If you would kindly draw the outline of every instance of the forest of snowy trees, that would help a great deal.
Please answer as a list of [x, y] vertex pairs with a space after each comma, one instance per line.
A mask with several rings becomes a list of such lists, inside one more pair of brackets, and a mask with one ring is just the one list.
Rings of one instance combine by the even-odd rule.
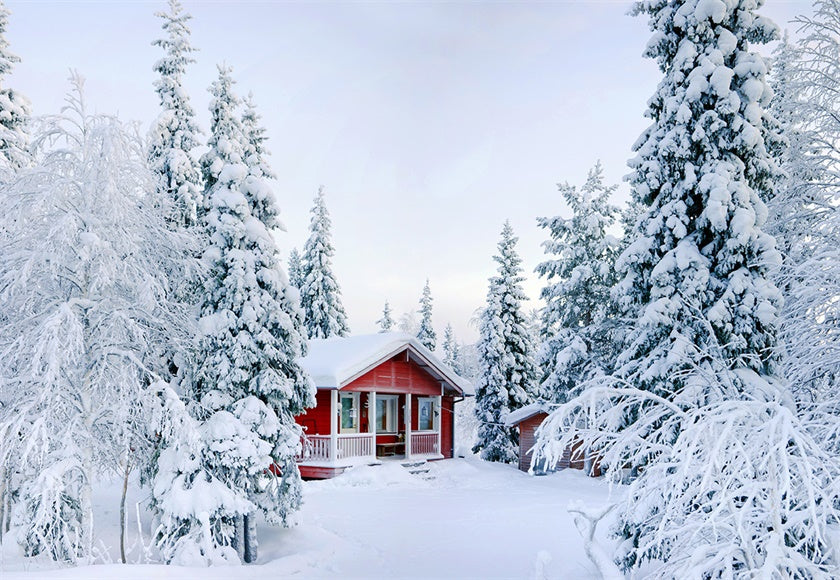
[[[599, 161], [587, 171], [582, 185], [558, 184], [558, 215], [536, 218], [546, 256], [534, 269], [542, 284], [540, 309], [528, 311], [519, 241], [509, 220], [502, 227], [484, 302], [473, 318], [480, 337], [474, 345], [459, 341], [451, 324], [436, 333], [430, 279], [419, 292], [418, 309], [396, 316], [388, 300], [375, 324], [380, 332], [404, 331], [475, 385], [475, 399], [458, 411], [466, 444], [485, 462], [518, 463], [519, 433], [505, 420], [532, 402], [552, 411], [537, 433], [534, 460], [556, 466], [570, 447], [597, 460], [610, 482], [627, 486], [619, 501], [589, 522], [594, 526], [612, 511], [613, 559], [593, 558], [601, 574], [673, 578], [833, 578], [840, 569], [840, 383], [840, 4], [835, 0], [815, 0], [812, 15], [800, 17], [795, 42], [759, 13], [762, 0], [640, 0], [631, 11], [648, 22], [652, 34], [644, 54], [657, 63], [662, 79], [646, 106], [650, 124], [632, 147], [629, 202], [621, 207]], [[315, 386], [300, 364], [311, 340], [345, 337], [351, 332], [333, 262], [335, 251], [325, 189], [317, 189], [303, 249], [279, 247], [282, 224], [266, 134], [254, 95], [239, 97], [233, 68], [222, 64], [209, 90], [210, 127], [204, 138], [183, 80], [194, 56], [188, 15], [177, 0], [170, 0], [160, 18], [159, 59], [153, 66], [160, 113], [146, 135], [115, 117], [90, 112], [82, 75], [72, 72], [61, 112], [32, 118], [28, 99], [6, 84], [9, 72], [20, 63], [4, 39], [10, 13], [0, 5], [0, 195], [4, 210], [0, 239], [0, 540], [11, 531], [25, 555], [84, 565], [95, 560], [92, 488], [95, 482], [112, 477], [122, 483], [121, 526], [125, 529], [125, 491], [132, 476], [147, 489], [155, 554], [161, 562], [179, 564], [253, 563], [259, 558], [256, 521], [288, 527], [302, 503], [303, 485], [296, 463], [302, 432], [294, 418], [315, 405]]]

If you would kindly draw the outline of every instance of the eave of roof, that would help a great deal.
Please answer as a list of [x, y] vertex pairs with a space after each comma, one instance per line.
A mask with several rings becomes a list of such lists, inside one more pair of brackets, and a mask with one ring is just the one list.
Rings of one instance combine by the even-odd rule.
[[514, 426], [532, 417], [541, 413], [547, 414], [551, 412], [551, 406], [544, 402], [537, 402], [525, 406], [513, 411], [507, 415], [504, 420], [505, 425], [509, 427]]

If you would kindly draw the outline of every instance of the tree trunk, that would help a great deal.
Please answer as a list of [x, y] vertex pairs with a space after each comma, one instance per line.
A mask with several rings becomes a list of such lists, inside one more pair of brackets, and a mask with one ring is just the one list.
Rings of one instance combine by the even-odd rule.
[[234, 527], [235, 531], [233, 541], [233, 547], [236, 551], [241, 561], [244, 561], [245, 553], [245, 539], [244, 520], [244, 516], [240, 515], [236, 515], [233, 520]]
[[11, 525], [12, 511], [12, 507], [14, 503], [16, 490], [14, 487], [14, 481], [13, 476], [6, 472], [4, 506], [4, 519], [0, 523], [0, 528], [3, 532], [3, 534], [9, 532]]
[[9, 494], [8, 472], [4, 469], [0, 473], [0, 544], [2, 544], [3, 535], [7, 530], [5, 524], [10, 505]]
[[131, 466], [130, 460], [127, 453], [125, 463], [124, 478], [120, 506], [120, 551], [121, 561], [123, 564], [127, 563], [125, 551], [125, 538], [126, 522], [125, 509], [128, 483]]
[[256, 513], [244, 516], [244, 538], [245, 542], [244, 551], [244, 559], [245, 563], [255, 563], [258, 556], [258, 546], [256, 524]]

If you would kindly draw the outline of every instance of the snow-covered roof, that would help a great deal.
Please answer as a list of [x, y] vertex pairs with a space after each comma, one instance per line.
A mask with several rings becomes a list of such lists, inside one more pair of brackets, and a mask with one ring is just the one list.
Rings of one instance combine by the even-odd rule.
[[474, 392], [472, 385], [453, 371], [411, 335], [403, 333], [378, 333], [373, 334], [309, 340], [309, 353], [302, 360], [302, 365], [309, 374], [318, 388], [337, 389], [347, 384], [393, 356], [406, 350], [431, 373], [465, 395], [472, 396]]
[[551, 413], [551, 408], [547, 403], [541, 402], [536, 402], [520, 408], [508, 414], [504, 421], [505, 425], [510, 427], [516, 425], [529, 418], [540, 413]]

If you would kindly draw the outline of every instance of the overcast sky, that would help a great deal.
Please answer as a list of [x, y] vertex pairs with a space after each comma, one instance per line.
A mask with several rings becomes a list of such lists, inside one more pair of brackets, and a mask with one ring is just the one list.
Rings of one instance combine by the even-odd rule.
[[[463, 341], [474, 341], [478, 333], [468, 322], [484, 299], [502, 224], [508, 218], [517, 234], [527, 280], [525, 286], [535, 308], [541, 282], [532, 272], [543, 256], [535, 217], [567, 213], [556, 191], [556, 182], [582, 183], [589, 168], [601, 158], [609, 183], [621, 182], [632, 145], [647, 124], [642, 113], [660, 78], [654, 63], [640, 57], [649, 35], [645, 19], [627, 17], [628, 1], [495, 2], [183, 2], [189, 12], [197, 61], [187, 72], [186, 86], [204, 132], [209, 131], [207, 88], [216, 76], [216, 62], [232, 65], [240, 95], [252, 91], [267, 128], [279, 202], [288, 232], [278, 240], [284, 255], [305, 243], [312, 199], [322, 184], [333, 221], [334, 265], [353, 333], [373, 332], [386, 298], [397, 315], [416, 308], [425, 279], [430, 278], [439, 343], [447, 321]], [[8, 83], [29, 97], [35, 114], [54, 113], [61, 107], [70, 68], [86, 77], [87, 98], [91, 108], [148, 126], [158, 113], [152, 66], [162, 53], [150, 43], [162, 33], [155, 12], [165, 9], [165, 2], [90, 2], [6, 2], [12, 12], [7, 33], [12, 52], [22, 57]], [[768, 0], [762, 11], [782, 26], [796, 15], [810, 10], [810, 1]], [[617, 202], [627, 198], [627, 186], [621, 185]]]

